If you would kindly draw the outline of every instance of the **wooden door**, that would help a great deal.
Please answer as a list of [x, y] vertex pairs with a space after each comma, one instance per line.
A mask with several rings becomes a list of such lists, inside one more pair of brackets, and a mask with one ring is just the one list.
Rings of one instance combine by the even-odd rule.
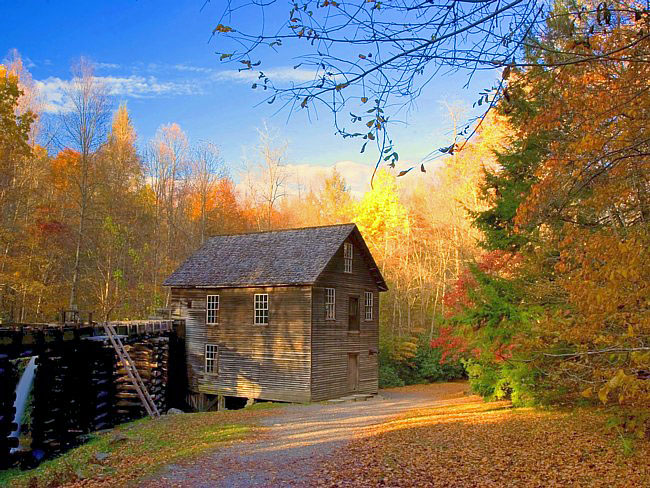
[[348, 330], [351, 331], [359, 331], [359, 296], [350, 296], [348, 301], [349, 305]]
[[350, 392], [354, 392], [358, 391], [359, 385], [359, 353], [348, 353], [348, 389]]

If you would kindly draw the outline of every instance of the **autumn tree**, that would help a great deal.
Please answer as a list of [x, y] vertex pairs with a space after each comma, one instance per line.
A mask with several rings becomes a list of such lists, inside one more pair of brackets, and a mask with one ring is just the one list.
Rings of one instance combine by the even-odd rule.
[[179, 196], [184, 190], [189, 162], [189, 143], [185, 134], [177, 123], [159, 127], [154, 139], [150, 142], [146, 157], [147, 175], [150, 181], [152, 191], [156, 225], [156, 240], [160, 240], [163, 244], [162, 249], [156, 248], [151, 278], [155, 289], [162, 280], [160, 273], [171, 272], [175, 258], [178, 254], [175, 246], [179, 228], [179, 220], [182, 216], [181, 208], [178, 204]]
[[256, 156], [246, 162], [246, 183], [249, 196], [253, 202], [260, 210], [257, 217], [259, 230], [271, 230], [274, 225], [274, 212], [276, 211], [278, 202], [286, 196], [288, 175], [286, 166], [287, 150], [287, 142], [279, 141], [277, 136], [266, 126], [258, 131], [259, 141], [256, 151]]
[[284, 204], [281, 212], [285, 221], [292, 226], [311, 226], [326, 225], [351, 222], [356, 202], [344, 177], [335, 167], [326, 173], [317, 183], [310, 185], [307, 192], [299, 185], [298, 191], [284, 199]]
[[0, 65], [0, 245], [0, 308], [4, 312], [15, 303], [15, 295], [21, 291], [20, 274], [16, 281], [16, 272], [12, 265], [18, 253], [16, 238], [22, 233], [24, 218], [30, 197], [29, 193], [33, 187], [24, 170], [25, 163], [32, 157], [32, 149], [29, 144], [29, 135], [36, 115], [28, 110], [21, 110], [21, 98], [24, 92], [20, 89], [18, 74], [10, 70], [4, 65]]
[[[516, 229], [545, 228], [538, 238], [547, 249], [546, 253], [530, 251], [535, 269], [547, 270], [555, 279], [540, 280], [535, 290], [548, 303], [559, 298], [566, 304], [548, 307], [541, 324], [548, 341], [558, 340], [559, 348], [546, 354], [553, 377], [574, 389], [590, 387], [583, 392], [598, 395], [604, 401], [615, 391], [617, 402], [647, 404], [650, 399], [650, 388], [636, 376], [650, 365], [650, 345], [646, 339], [650, 330], [647, 298], [650, 287], [647, 252], [650, 235], [649, 191], [650, 187], [650, 98], [646, 81], [650, 73], [646, 64], [610, 62], [568, 67], [557, 74], [546, 107], [530, 119], [531, 126], [545, 133], [562, 134], [562, 138], [548, 143], [548, 152], [534, 174], [535, 178], [526, 201], [518, 208], [514, 221]], [[618, 48], [626, 56], [645, 56], [650, 42], [638, 32], [647, 25], [647, 16], [619, 14], [617, 27], [591, 37], [589, 49], [596, 53]], [[522, 83], [545, 84], [544, 75], [533, 72]], [[583, 94], [578, 101], [571, 94], [579, 88]]]
[[64, 146], [76, 150], [80, 156], [78, 174], [74, 177], [77, 195], [78, 219], [74, 259], [71, 271], [71, 278], [69, 308], [77, 307], [79, 279], [81, 272], [81, 260], [85, 242], [88, 215], [91, 210], [97, 151], [106, 139], [110, 117], [110, 100], [106, 87], [94, 76], [92, 64], [83, 57], [72, 69], [73, 78], [66, 92], [66, 101], [69, 105], [69, 110], [64, 111], [61, 117], [61, 141]]
[[390, 300], [390, 305], [386, 305], [387, 300], [383, 300], [384, 308], [388, 313], [383, 315], [390, 317], [387, 329], [395, 343], [399, 343], [399, 337], [408, 335], [410, 322], [402, 320], [402, 308], [398, 306], [400, 298], [399, 293], [401, 289], [399, 280], [400, 276], [396, 271], [402, 259], [407, 259], [408, 251], [400, 253], [400, 247], [407, 242], [411, 228], [407, 209], [400, 200], [396, 177], [387, 171], [381, 170], [376, 174], [374, 186], [371, 191], [367, 192], [356, 206], [354, 220], [373, 254], [377, 260], [382, 273], [387, 279], [392, 289]]
[[220, 156], [219, 150], [214, 144], [206, 143], [202, 143], [193, 149], [191, 158], [189, 179], [191, 188], [192, 196], [191, 210], [193, 218], [198, 221], [199, 225], [200, 245], [204, 243], [207, 236], [208, 226], [208, 214], [217, 207], [217, 201], [218, 197], [217, 193], [219, 180], [225, 176], [224, 164]]
[[250, 209], [246, 207], [239, 194], [231, 177], [227, 175], [223, 175], [217, 182], [215, 190], [215, 205], [212, 209], [209, 216], [209, 221], [210, 227], [208, 228], [210, 235], [215, 235], [242, 232], [251, 230], [255, 228], [254, 216], [250, 213]]
[[325, 224], [345, 223], [349, 221], [353, 210], [354, 202], [345, 180], [339, 171], [334, 167], [329, 175], [324, 178], [322, 188], [317, 195], [317, 199], [321, 222]]
[[[490, 207], [477, 214], [476, 224], [483, 232], [483, 245], [499, 258], [497, 267], [476, 269], [463, 294], [467, 297], [454, 320], [476, 349], [470, 368], [476, 387], [488, 396], [514, 394], [518, 399], [564, 401], [584, 397], [630, 405], [646, 405], [650, 396], [643, 372], [648, 369], [648, 310], [646, 297], [650, 286], [646, 264], [648, 238], [647, 195], [650, 174], [647, 126], [648, 110], [647, 64], [609, 61], [570, 65], [552, 72], [534, 61], [544, 53], [531, 53], [531, 67], [513, 72], [508, 83], [509, 99], [499, 106], [516, 130], [516, 138], [499, 156], [499, 167], [487, 174], [484, 194]], [[639, 26], [645, 26], [645, 16], [620, 13], [615, 26], [593, 34], [584, 48], [588, 55], [618, 49], [622, 56], [642, 57], [647, 50], [647, 39], [639, 34]], [[550, 45], [566, 41], [562, 35], [546, 40]], [[560, 22], [552, 28], [563, 32], [571, 26]]]
[[15, 49], [11, 49], [4, 62], [7, 71], [17, 77], [18, 88], [21, 92], [15, 111], [17, 116], [30, 112], [34, 115], [34, 120], [30, 126], [29, 139], [32, 146], [36, 143], [41, 127], [42, 119], [38, 116], [43, 112], [44, 104], [44, 100], [36, 85], [29, 71], [26, 67], [22, 59], [20, 53]]
[[124, 311], [132, 307], [130, 295], [144, 276], [138, 268], [138, 261], [144, 258], [139, 244], [140, 240], [149, 238], [147, 231], [149, 226], [144, 225], [148, 216], [148, 211], [141, 197], [141, 189], [143, 185], [143, 168], [135, 147], [136, 135], [126, 105], [122, 104], [114, 114], [109, 135], [106, 142], [97, 156], [97, 186], [94, 199], [98, 217], [93, 221], [90, 255], [93, 265], [89, 272], [89, 282], [99, 308], [95, 310], [99, 318], [108, 319], [120, 306]]

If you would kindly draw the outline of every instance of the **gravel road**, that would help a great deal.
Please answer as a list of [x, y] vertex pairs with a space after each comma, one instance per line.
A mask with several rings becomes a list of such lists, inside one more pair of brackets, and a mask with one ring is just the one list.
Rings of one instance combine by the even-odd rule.
[[146, 487], [213, 487], [233, 488], [256, 487], [297, 487], [310, 486], [310, 475], [320, 467], [321, 461], [334, 455], [339, 448], [355, 437], [367, 434], [371, 427], [384, 422], [410, 409], [441, 405], [457, 400], [465, 395], [468, 386], [463, 383], [447, 383], [443, 384], [424, 385], [381, 391], [379, 396], [370, 400], [337, 404], [290, 405], [279, 408], [269, 416], [262, 417], [260, 423], [264, 428], [261, 434], [223, 447], [186, 462], [166, 466], [153, 477], [139, 484]]

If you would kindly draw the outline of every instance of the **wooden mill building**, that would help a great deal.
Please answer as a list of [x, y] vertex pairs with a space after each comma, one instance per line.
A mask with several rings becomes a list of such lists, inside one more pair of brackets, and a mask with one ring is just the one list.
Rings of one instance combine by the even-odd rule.
[[319, 401], [357, 393], [376, 393], [378, 388], [378, 348], [379, 292], [388, 290], [386, 284], [355, 223], [338, 225], [221, 236], [212, 238], [173, 273], [163, 284], [171, 287], [172, 306], [186, 321], [186, 353], [189, 389], [196, 403], [213, 395], [297, 402]]

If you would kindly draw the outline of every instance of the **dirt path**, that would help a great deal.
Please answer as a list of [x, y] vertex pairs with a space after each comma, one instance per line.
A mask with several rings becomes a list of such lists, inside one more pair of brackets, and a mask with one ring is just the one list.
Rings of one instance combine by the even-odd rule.
[[221, 487], [225, 488], [303, 486], [310, 486], [310, 474], [319, 468], [322, 462], [333, 455], [337, 449], [355, 437], [364, 435], [372, 427], [410, 409], [458, 402], [465, 394], [467, 387], [465, 383], [446, 383], [382, 391], [379, 397], [363, 402], [351, 402], [333, 405], [322, 404], [286, 406], [262, 420], [262, 424], [266, 429], [258, 436], [220, 449], [184, 463], [168, 465], [155, 476], [139, 485], [148, 487]]

